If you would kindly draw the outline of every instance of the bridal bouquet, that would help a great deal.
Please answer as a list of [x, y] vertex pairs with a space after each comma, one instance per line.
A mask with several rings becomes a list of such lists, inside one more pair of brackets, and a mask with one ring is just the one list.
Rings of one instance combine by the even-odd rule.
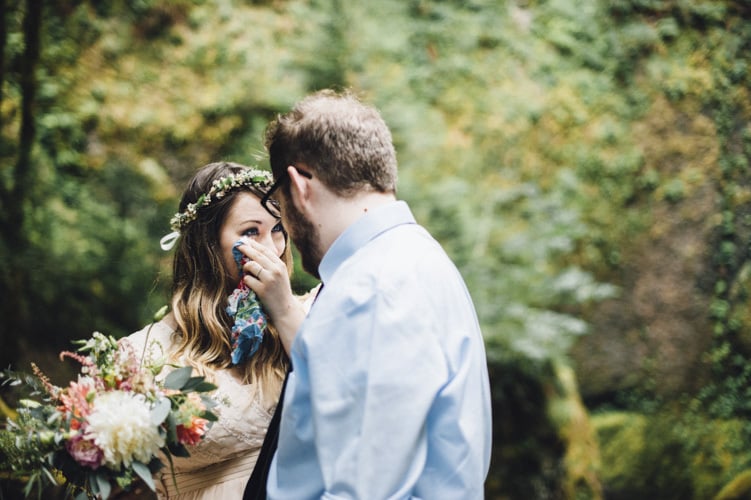
[[155, 491], [152, 474], [165, 465], [164, 458], [172, 465], [172, 456], [189, 456], [188, 447], [198, 443], [216, 417], [211, 410], [215, 403], [205, 394], [217, 388], [200, 377], [193, 377], [191, 367], [175, 367], [135, 352], [131, 345], [97, 332], [88, 340], [74, 342], [80, 346], [76, 352], [63, 351], [59, 357], [75, 359], [81, 366], [79, 376], [66, 387], [57, 387], [32, 363], [34, 376], [5, 372], [6, 383], [26, 386], [29, 398], [20, 400], [15, 416], [8, 419], [3, 441], [13, 449], [3, 450], [14, 474], [27, 480], [25, 492], [28, 497], [36, 488], [39, 492], [46, 485], [64, 482], [70, 493], [82, 498], [93, 497], [107, 499], [115, 488], [128, 490], [138, 478]]

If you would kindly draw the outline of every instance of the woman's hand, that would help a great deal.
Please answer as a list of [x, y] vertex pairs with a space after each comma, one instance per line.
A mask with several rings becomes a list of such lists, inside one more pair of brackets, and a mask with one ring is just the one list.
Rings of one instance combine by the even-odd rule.
[[284, 347], [289, 355], [292, 342], [297, 331], [305, 316], [305, 311], [299, 299], [292, 294], [288, 269], [284, 262], [267, 247], [249, 238], [246, 243], [237, 248], [250, 259], [243, 267], [244, 276], [243, 280], [257, 295], [280, 335]]

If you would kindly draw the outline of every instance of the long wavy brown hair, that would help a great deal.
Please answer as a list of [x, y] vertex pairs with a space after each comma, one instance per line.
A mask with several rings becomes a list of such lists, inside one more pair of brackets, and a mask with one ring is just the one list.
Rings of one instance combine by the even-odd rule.
[[[179, 357], [211, 380], [213, 370], [231, 368], [231, 319], [225, 311], [228, 295], [236, 284], [230, 281], [232, 271], [226, 268], [219, 241], [220, 230], [239, 192], [250, 192], [261, 198], [270, 186], [254, 184], [233, 189], [207, 206], [199, 208], [196, 219], [182, 227], [173, 260], [172, 307], [179, 336], [175, 358]], [[246, 383], [259, 384], [264, 398], [270, 400], [278, 395], [288, 360], [277, 331], [270, 321], [258, 351], [243, 365], [238, 367]], [[216, 162], [204, 166], [196, 173], [183, 194], [179, 207], [180, 212], [210, 190], [213, 182], [230, 174], [238, 174], [250, 167], [230, 162]], [[286, 245], [282, 257], [291, 275], [292, 259], [289, 238], [285, 232]]]

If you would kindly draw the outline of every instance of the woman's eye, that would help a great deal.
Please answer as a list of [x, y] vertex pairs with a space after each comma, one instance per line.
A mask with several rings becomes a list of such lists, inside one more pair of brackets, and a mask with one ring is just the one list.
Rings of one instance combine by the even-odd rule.
[[284, 226], [280, 223], [282, 222], [278, 223], [272, 228], [272, 232], [284, 232]]
[[248, 229], [242, 233], [244, 237], [245, 236], [257, 236], [259, 233], [258, 228], [254, 228], [256, 227]]

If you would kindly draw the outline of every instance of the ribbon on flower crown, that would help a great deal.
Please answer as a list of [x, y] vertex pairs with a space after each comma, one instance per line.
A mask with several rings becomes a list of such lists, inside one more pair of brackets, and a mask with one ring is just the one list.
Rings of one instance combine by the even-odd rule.
[[248, 257], [237, 249], [246, 242], [241, 239], [234, 244], [232, 250], [234, 258], [241, 276], [239, 283], [228, 299], [228, 304], [226, 311], [230, 317], [235, 319], [231, 329], [232, 351], [232, 364], [238, 365], [253, 356], [260, 346], [267, 323], [260, 304], [254, 291], [244, 283], [243, 278], [242, 266], [249, 261]]

